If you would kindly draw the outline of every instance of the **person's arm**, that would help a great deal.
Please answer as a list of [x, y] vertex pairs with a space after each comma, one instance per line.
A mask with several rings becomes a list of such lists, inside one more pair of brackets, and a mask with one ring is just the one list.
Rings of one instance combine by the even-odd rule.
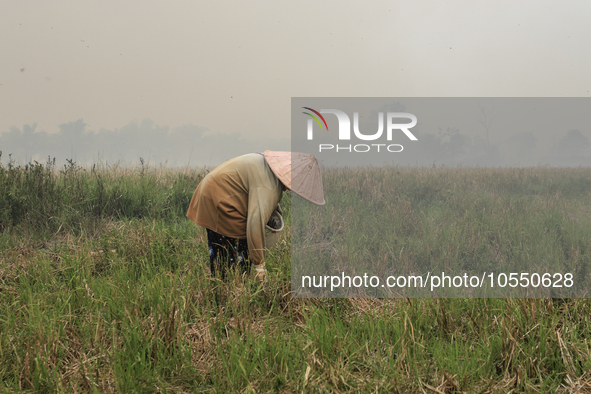
[[247, 227], [247, 240], [250, 260], [251, 260], [256, 270], [260, 271], [264, 269], [265, 263], [264, 259], [265, 255], [265, 226], [277, 204], [278, 204], [276, 192], [263, 187], [259, 187], [250, 191], [248, 204]]

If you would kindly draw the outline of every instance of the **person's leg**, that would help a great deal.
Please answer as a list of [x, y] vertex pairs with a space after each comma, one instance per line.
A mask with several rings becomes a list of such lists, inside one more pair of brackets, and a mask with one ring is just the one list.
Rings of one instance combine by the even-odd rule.
[[228, 261], [227, 265], [228, 269], [233, 270], [238, 270], [240, 275], [241, 274], [245, 273], [250, 274], [251, 263], [250, 263], [248, 251], [248, 244], [246, 239], [238, 239], [226, 237], [227, 245], [228, 245], [227, 249]]
[[249, 274], [250, 272], [251, 265], [248, 254], [248, 244], [246, 239], [239, 239], [238, 241], [237, 254], [237, 258], [239, 266], [242, 272]]
[[242, 273], [250, 273], [251, 264], [248, 255], [248, 244], [246, 239], [238, 239], [227, 237], [206, 228], [208, 239], [208, 246], [210, 258], [210, 268], [212, 277], [219, 274], [224, 280], [228, 269], [234, 269], [238, 267]]
[[228, 268], [231, 270], [235, 269], [237, 260], [237, 255], [236, 251], [237, 245], [236, 246], [237, 240], [234, 238], [227, 238], [228, 245], [227, 248], [227, 252], [228, 256], [227, 263]]
[[211, 275], [215, 277], [216, 273], [221, 275], [222, 279], [225, 278], [226, 271], [228, 266], [228, 241], [226, 237], [218, 233], [208, 229], [207, 228], [208, 245], [210, 260], [210, 265]]

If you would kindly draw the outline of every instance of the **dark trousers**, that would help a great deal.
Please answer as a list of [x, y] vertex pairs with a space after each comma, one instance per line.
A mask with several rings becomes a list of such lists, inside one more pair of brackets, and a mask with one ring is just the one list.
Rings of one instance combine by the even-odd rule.
[[210, 267], [212, 276], [219, 275], [224, 279], [229, 269], [234, 269], [239, 268], [242, 273], [249, 273], [250, 269], [250, 263], [248, 257], [248, 245], [246, 239], [239, 239], [227, 237], [211, 230], [207, 229], [209, 255], [210, 257]]

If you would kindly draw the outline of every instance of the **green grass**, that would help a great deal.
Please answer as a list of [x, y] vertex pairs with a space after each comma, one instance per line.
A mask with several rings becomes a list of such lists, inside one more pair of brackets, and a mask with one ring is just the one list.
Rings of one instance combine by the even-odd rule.
[[[205, 233], [183, 216], [191, 194], [204, 173], [200, 170], [126, 169], [117, 168], [81, 169], [73, 165], [61, 171], [46, 165], [0, 167], [0, 216], [0, 392], [359, 392], [404, 393], [465, 392], [585, 392], [591, 383], [591, 302], [585, 299], [302, 299], [291, 298], [290, 234], [299, 227], [291, 222], [289, 193], [282, 201], [289, 225], [267, 260], [269, 274], [266, 283], [234, 275], [224, 282], [209, 277]], [[530, 207], [519, 200], [531, 198], [552, 207], [545, 226], [564, 229], [567, 242], [580, 242], [579, 256], [585, 255], [590, 245], [586, 233], [574, 231], [589, 212], [589, 169], [378, 169], [375, 173], [327, 171], [324, 176], [328, 205], [319, 210], [325, 216], [347, 203], [359, 200], [391, 205], [411, 223], [398, 223], [400, 240], [393, 240], [389, 248], [400, 257], [400, 247], [421, 238], [444, 250], [452, 235], [435, 226], [417, 226], [430, 218], [457, 219], [459, 206], [465, 209], [461, 216], [474, 221], [481, 206], [497, 207], [489, 225], [510, 225], [497, 205], [510, 195], [517, 215]], [[342, 222], [333, 222], [332, 237], [342, 236]], [[392, 176], [398, 186], [389, 190], [384, 178]], [[336, 187], [344, 187], [347, 192], [335, 196]], [[328, 245], [335, 239], [328, 237], [323, 241]], [[372, 242], [371, 233], [364, 242]]]
[[[292, 277], [293, 290], [309, 296], [388, 296], [390, 291], [387, 287], [341, 289], [333, 291], [322, 288], [300, 289], [302, 275], [363, 275], [377, 275], [384, 284], [387, 276], [431, 275], [460, 275], [465, 272], [481, 279], [482, 275], [505, 273], [572, 274], [574, 287], [529, 288], [527, 293], [518, 288], [496, 287], [485, 293], [489, 297], [518, 296], [522, 297], [541, 296], [566, 297], [583, 296], [591, 286], [591, 169], [525, 168], [488, 169], [484, 168], [384, 168], [328, 169], [324, 171], [324, 187], [327, 198], [326, 206], [316, 207], [300, 198], [293, 199], [294, 225], [292, 229], [293, 254]], [[430, 290], [396, 289], [399, 293], [425, 297], [433, 296]], [[467, 289], [438, 291], [437, 296], [464, 297]]]

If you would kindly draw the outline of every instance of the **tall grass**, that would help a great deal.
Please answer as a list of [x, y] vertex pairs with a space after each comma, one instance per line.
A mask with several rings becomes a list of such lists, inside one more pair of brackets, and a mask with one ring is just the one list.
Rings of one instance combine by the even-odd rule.
[[116, 164], [112, 165], [96, 165], [89, 169], [82, 168], [71, 160], [60, 169], [55, 167], [55, 160], [49, 160], [44, 164], [35, 162], [21, 166], [11, 161], [5, 166], [0, 164], [0, 230], [4, 232], [16, 231], [47, 237], [54, 232], [75, 233], [93, 231], [102, 219], [125, 219], [150, 217], [155, 220], [173, 221], [183, 217], [195, 187], [207, 172], [203, 170], [185, 169], [172, 172], [164, 168], [154, 169], [145, 165], [132, 169], [120, 167]]
[[[3, 230], [0, 257], [0, 389], [6, 392], [375, 392], [387, 393], [460, 392], [582, 392], [589, 389], [591, 364], [591, 302], [581, 299], [299, 299], [290, 297], [290, 232], [296, 225], [289, 226], [267, 259], [269, 275], [265, 284], [233, 274], [226, 282], [209, 277], [205, 233], [184, 218], [185, 209], [202, 172], [140, 168], [130, 171], [118, 168], [60, 170], [34, 165], [26, 167], [2, 167], [2, 203], [13, 197], [22, 202], [16, 215], [12, 205], [2, 205]], [[478, 183], [478, 176], [489, 176], [501, 191], [513, 177], [482, 169], [480, 174], [467, 172], [433, 173], [432, 179], [420, 169], [401, 169], [400, 182], [407, 182], [404, 189], [389, 191], [398, 195], [400, 212], [407, 203], [429, 205], [426, 200], [436, 201], [450, 187], [458, 192]], [[373, 174], [351, 173], [351, 190], [360, 198], [384, 199], [385, 191], [369, 183]], [[563, 170], [560, 180], [573, 193], [556, 196], [558, 204], [584, 203], [586, 196], [580, 187], [563, 180], [571, 177], [576, 184], [579, 170]], [[329, 193], [335, 183], [344, 182], [345, 174], [325, 173], [328, 201], [340, 198]], [[465, 215], [474, 215], [476, 187], [464, 197]], [[542, 199], [547, 186], [531, 184], [531, 189], [517, 189], [517, 196], [533, 189]], [[290, 224], [290, 197], [287, 193], [281, 203]], [[529, 169], [532, 178], [547, 179], [543, 169]], [[172, 204], [175, 189], [182, 191], [183, 203]], [[99, 200], [99, 176], [103, 179], [104, 200]], [[111, 201], [121, 195], [129, 197], [129, 203]], [[409, 225], [408, 235], [418, 231]]]
[[[296, 291], [301, 284], [301, 275], [357, 275], [365, 273], [379, 276], [384, 284], [386, 276], [439, 274], [460, 275], [465, 272], [480, 278], [483, 273], [572, 273], [575, 280], [573, 288], [517, 289], [495, 287], [484, 294], [490, 297], [507, 295], [510, 291], [521, 296], [579, 296], [587, 294], [591, 281], [591, 168], [506, 168], [498, 169], [476, 168], [384, 168], [328, 169], [324, 172], [324, 186], [327, 197], [327, 206], [316, 207], [301, 199], [294, 199], [293, 207], [295, 224], [292, 228], [294, 259], [293, 284]], [[324, 289], [302, 289], [315, 296], [360, 296], [369, 295], [392, 296], [391, 289], [379, 288], [341, 290], [336, 292]], [[466, 296], [468, 289], [439, 291], [439, 296]], [[416, 292], [415, 296], [429, 297], [434, 295], [428, 289]], [[413, 289], [397, 289], [398, 295], [410, 295]]]

